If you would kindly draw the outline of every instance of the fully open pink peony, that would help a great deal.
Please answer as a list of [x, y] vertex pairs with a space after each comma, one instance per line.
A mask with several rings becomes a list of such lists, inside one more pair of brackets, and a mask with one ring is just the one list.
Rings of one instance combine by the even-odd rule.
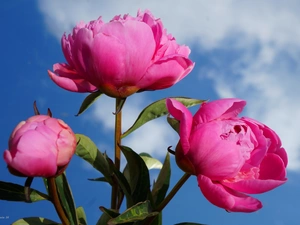
[[253, 212], [263, 207], [260, 201], [246, 194], [257, 194], [272, 190], [287, 181], [286, 177], [287, 155], [277, 134], [271, 129], [265, 125], [252, 119], [244, 117], [240, 118], [236, 116], [242, 111], [247, 102], [239, 99], [223, 99], [203, 104], [193, 117], [185, 106], [175, 100], [167, 99], [167, 107], [171, 115], [176, 119], [180, 121], [180, 140], [176, 148], [176, 161], [179, 167], [185, 171], [193, 174], [197, 176], [199, 187], [206, 198], [213, 204], [232, 212]]
[[63, 53], [68, 63], [58, 63], [53, 66], [54, 72], [48, 71], [50, 78], [59, 86], [67, 90], [75, 92], [93, 92], [98, 90], [109, 96], [124, 98], [134, 93], [149, 90], [155, 90], [167, 88], [173, 85], [185, 77], [193, 68], [194, 64], [188, 57], [190, 53], [190, 49], [186, 46], [181, 46], [177, 44], [174, 37], [167, 33], [159, 19], [154, 18], [149, 10], [144, 12], [138, 12], [137, 17], [131, 17], [130, 15], [116, 16], [108, 23], [104, 23], [101, 18], [86, 24], [82, 23], [78, 24], [68, 36], [64, 35], [61, 40]]

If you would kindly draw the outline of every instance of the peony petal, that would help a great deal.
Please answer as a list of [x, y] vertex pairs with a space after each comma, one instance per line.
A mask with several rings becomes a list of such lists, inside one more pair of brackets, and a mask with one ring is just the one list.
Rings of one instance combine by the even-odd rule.
[[280, 148], [274, 153], [278, 155], [279, 155], [282, 160], [283, 160], [285, 168], [286, 167], [287, 167], [288, 162], [288, 158], [287, 153], [284, 148]]
[[177, 55], [173, 55], [171, 56], [165, 57], [159, 60], [149, 67], [146, 73], [142, 79], [138, 82], [138, 86], [143, 90], [157, 90], [166, 88], [170, 87], [181, 80], [190, 73], [194, 66], [193, 62], [187, 58]]
[[180, 131], [179, 131], [181, 147], [185, 155], [188, 152], [190, 147], [189, 140], [193, 118], [191, 112], [181, 103], [173, 99], [168, 98], [166, 101], [166, 105], [169, 112], [174, 118], [180, 121]]
[[87, 81], [83, 79], [75, 79], [59, 76], [48, 70], [48, 74], [54, 83], [58, 85], [60, 87], [66, 90], [74, 92], [78, 92], [82, 93], [87, 92], [93, 92], [97, 90], [97, 88], [93, 85]]
[[224, 179], [228, 177], [232, 177], [236, 175], [241, 169], [245, 162], [245, 158], [241, 150], [241, 146], [237, 144], [237, 140], [225, 139], [221, 137], [222, 131], [227, 125], [231, 121], [212, 121], [212, 122], [204, 124], [198, 126], [197, 130], [193, 131], [190, 136], [190, 149], [188, 157], [194, 165], [197, 173], [200, 173], [211, 178], [215, 180]]
[[125, 86], [135, 86], [137, 83], [145, 73], [151, 61], [156, 47], [151, 28], [146, 23], [130, 20], [123, 23], [115, 21], [103, 25], [99, 34], [95, 36], [92, 50], [91, 61], [94, 71], [89, 71], [89, 73], [93, 73], [99, 76], [94, 78], [98, 80], [99, 84], [108, 83], [112, 84], [118, 88]]
[[204, 103], [201, 106], [201, 107], [194, 116], [194, 123], [195, 127], [198, 124], [204, 123], [217, 119], [226, 119], [235, 118], [243, 109], [246, 104], [246, 101], [239, 99], [233, 98], [229, 98], [227, 99], [221, 99], [210, 102]]
[[234, 190], [250, 194], [257, 194], [266, 192], [271, 190], [285, 183], [287, 179], [286, 178], [286, 172], [284, 163], [282, 159], [278, 155], [269, 153], [265, 157], [260, 166], [260, 171], [258, 179], [251, 179], [247, 180], [247, 179], [236, 182], [222, 182], [222, 184]]
[[238, 192], [232, 190], [223, 186], [222, 184], [218, 183], [214, 183], [211, 179], [207, 177], [202, 175], [198, 175], [197, 178], [199, 186], [203, 194], [207, 199], [209, 201], [213, 204], [228, 211], [233, 212], [253, 212], [259, 210], [262, 206], [261, 202], [256, 199]]
[[281, 180], [285, 180], [286, 176], [286, 172], [285, 165], [281, 157], [276, 154], [270, 153], [268, 153], [260, 165], [260, 179], [268, 179]]
[[11, 167], [23, 174], [29, 176], [51, 176], [55, 175], [57, 168], [56, 159], [57, 161], [57, 153], [55, 143], [52, 143], [46, 138], [38, 132], [33, 130], [29, 130], [21, 137], [17, 146], [15, 146], [16, 150], [13, 151], [16, 153], [12, 155], [12, 159], [9, 165]]

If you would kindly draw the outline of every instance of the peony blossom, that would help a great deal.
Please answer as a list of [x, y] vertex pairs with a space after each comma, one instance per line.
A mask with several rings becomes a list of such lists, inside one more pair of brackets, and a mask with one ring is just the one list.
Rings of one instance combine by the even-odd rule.
[[243, 117], [241, 118], [237, 117], [247, 103], [239, 99], [223, 99], [203, 104], [194, 116], [181, 103], [171, 99], [167, 99], [167, 107], [170, 114], [176, 119], [180, 121], [180, 126], [179, 131], [180, 139], [175, 152], [177, 165], [183, 170], [197, 176], [198, 184], [205, 197], [213, 204], [232, 212], [253, 212], [263, 207], [260, 201], [246, 194], [257, 194], [269, 191], [285, 183], [287, 179], [286, 177], [287, 155], [277, 134], [271, 129], [265, 125], [253, 119]]
[[53, 68], [54, 72], [48, 71], [50, 78], [60, 87], [73, 92], [93, 92], [98, 90], [111, 97], [124, 98], [137, 92], [162, 89], [170, 87], [185, 77], [193, 68], [195, 64], [188, 57], [190, 53], [190, 49], [186, 46], [181, 46], [176, 43], [175, 38], [168, 34], [164, 28], [160, 19], [154, 18], [150, 11], [141, 12], [139, 11], [136, 18], [129, 15], [115, 16], [109, 23], [104, 23], [101, 18], [86, 24], [80, 22], [68, 36], [64, 34], [61, 40], [62, 50], [66, 59], [67, 63], [60, 63], [54, 64]]
[[19, 123], [12, 133], [9, 140], [9, 150], [5, 150], [4, 155], [4, 159], [6, 162], [11, 173], [21, 176], [36, 177], [34, 176], [49, 177], [54, 176], [66, 167], [74, 153], [76, 148], [76, 139], [74, 134], [70, 127], [61, 120], [44, 115], [37, 115]]

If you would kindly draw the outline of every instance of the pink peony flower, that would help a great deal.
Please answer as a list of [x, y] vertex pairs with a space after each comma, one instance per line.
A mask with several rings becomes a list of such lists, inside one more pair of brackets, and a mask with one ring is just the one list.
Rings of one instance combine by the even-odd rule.
[[74, 28], [72, 33], [67, 36], [64, 34], [61, 40], [62, 48], [67, 63], [60, 63], [54, 64], [53, 68], [54, 72], [48, 71], [50, 78], [59, 86], [67, 90], [75, 92], [93, 92], [98, 90], [109, 96], [124, 98], [137, 92], [162, 89], [170, 87], [185, 77], [193, 68], [195, 64], [188, 57], [190, 53], [190, 49], [186, 46], [181, 46], [176, 43], [175, 38], [168, 34], [164, 28], [160, 19], [155, 19], [149, 11], [142, 12], [138, 11], [137, 17], [131, 17], [130, 15], [116, 16], [108, 23], [104, 23], [100, 17], [98, 20], [92, 21], [87, 24], [81, 23]]
[[246, 194], [257, 194], [269, 191], [286, 182], [286, 167], [288, 161], [286, 151], [281, 146], [281, 141], [274, 131], [262, 123], [246, 117], [238, 118], [238, 114], [242, 111], [247, 102], [239, 99], [223, 99], [203, 104], [194, 116], [180, 103], [171, 99], [167, 99], [167, 107], [171, 115], [176, 119], [180, 121], [180, 140], [176, 148], [176, 162], [181, 169], [187, 172], [197, 176], [198, 184], [205, 197], [213, 204], [232, 212], [253, 212], [263, 207], [260, 201]]
[[5, 150], [4, 157], [9, 169], [13, 174], [21, 176], [36, 177], [34, 176], [49, 177], [54, 176], [69, 163], [70, 160], [76, 149], [76, 139], [74, 134], [70, 127], [61, 120], [59, 119], [52, 118], [46, 115], [37, 115], [19, 123], [12, 133], [9, 140], [9, 150]]

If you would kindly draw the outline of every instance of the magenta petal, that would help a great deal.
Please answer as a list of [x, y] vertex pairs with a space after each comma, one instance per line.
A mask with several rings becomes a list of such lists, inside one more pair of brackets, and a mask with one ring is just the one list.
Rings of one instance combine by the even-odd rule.
[[232, 183], [228, 182], [223, 182], [222, 184], [227, 187], [233, 189], [237, 191], [243, 192], [249, 194], [258, 194], [266, 192], [271, 190], [285, 183], [286, 181], [286, 179], [282, 180], [270, 180], [272, 179], [266, 180], [255, 179], [251, 180], [240, 180], [242, 181]]
[[265, 179], [284, 180], [286, 177], [286, 172], [285, 165], [281, 157], [276, 154], [270, 153], [268, 153], [260, 165], [260, 174], [259, 178], [261, 179]]
[[259, 210], [262, 206], [261, 202], [256, 199], [241, 193], [235, 191], [225, 187], [219, 183], [213, 183], [211, 179], [207, 177], [202, 175], [198, 175], [197, 178], [199, 186], [203, 194], [207, 199], [209, 201], [213, 204], [228, 211], [235, 212], [253, 212]]
[[136, 85], [137, 83], [145, 73], [152, 59], [155, 49], [155, 42], [153, 38], [153, 34], [151, 29], [147, 24], [131, 20], [124, 23], [114, 21], [103, 25], [101, 29], [101, 33], [97, 34], [94, 39], [91, 59], [94, 66], [94, 73], [102, 76], [96, 77], [102, 83], [110, 83], [118, 88], [125, 85]]
[[180, 131], [179, 133], [180, 137], [180, 141], [183, 152], [185, 154], [188, 152], [190, 147], [189, 140], [191, 129], [193, 118], [191, 112], [181, 103], [173, 99], [167, 99], [166, 101], [166, 105], [169, 112], [174, 118], [180, 121]]
[[36, 131], [32, 130], [27, 132], [21, 137], [17, 146], [16, 147], [17, 150], [11, 161], [9, 165], [16, 170], [27, 176], [42, 176], [46, 177], [55, 175], [57, 168], [57, 153], [55, 143], [51, 144], [47, 139]]
[[194, 66], [194, 63], [190, 60], [181, 56], [176, 55], [176, 56], [169, 57], [169, 56], [161, 59], [149, 67], [145, 75], [138, 84], [138, 88], [139, 87], [144, 90], [155, 90], [162, 89], [170, 87], [182, 79], [190, 73]]
[[217, 119], [226, 119], [235, 118], [243, 109], [246, 104], [246, 101], [239, 99], [233, 98], [230, 98], [226, 99], [221, 99], [210, 102], [204, 103], [201, 106], [201, 107], [194, 116], [194, 121], [195, 125], [211, 121]]
[[74, 92], [78, 92], [82, 93], [87, 92], [92, 92], [98, 89], [87, 81], [83, 79], [75, 79], [59, 76], [50, 71], [48, 71], [48, 74], [54, 83], [56, 84], [60, 87], [66, 90]]
[[260, 165], [260, 170], [258, 179], [251, 179], [247, 180], [247, 179], [236, 182], [223, 182], [223, 185], [235, 190], [250, 194], [257, 194], [266, 192], [271, 190], [285, 183], [287, 179], [286, 178], [286, 172], [283, 160], [278, 156], [279, 155], [268, 153]]

